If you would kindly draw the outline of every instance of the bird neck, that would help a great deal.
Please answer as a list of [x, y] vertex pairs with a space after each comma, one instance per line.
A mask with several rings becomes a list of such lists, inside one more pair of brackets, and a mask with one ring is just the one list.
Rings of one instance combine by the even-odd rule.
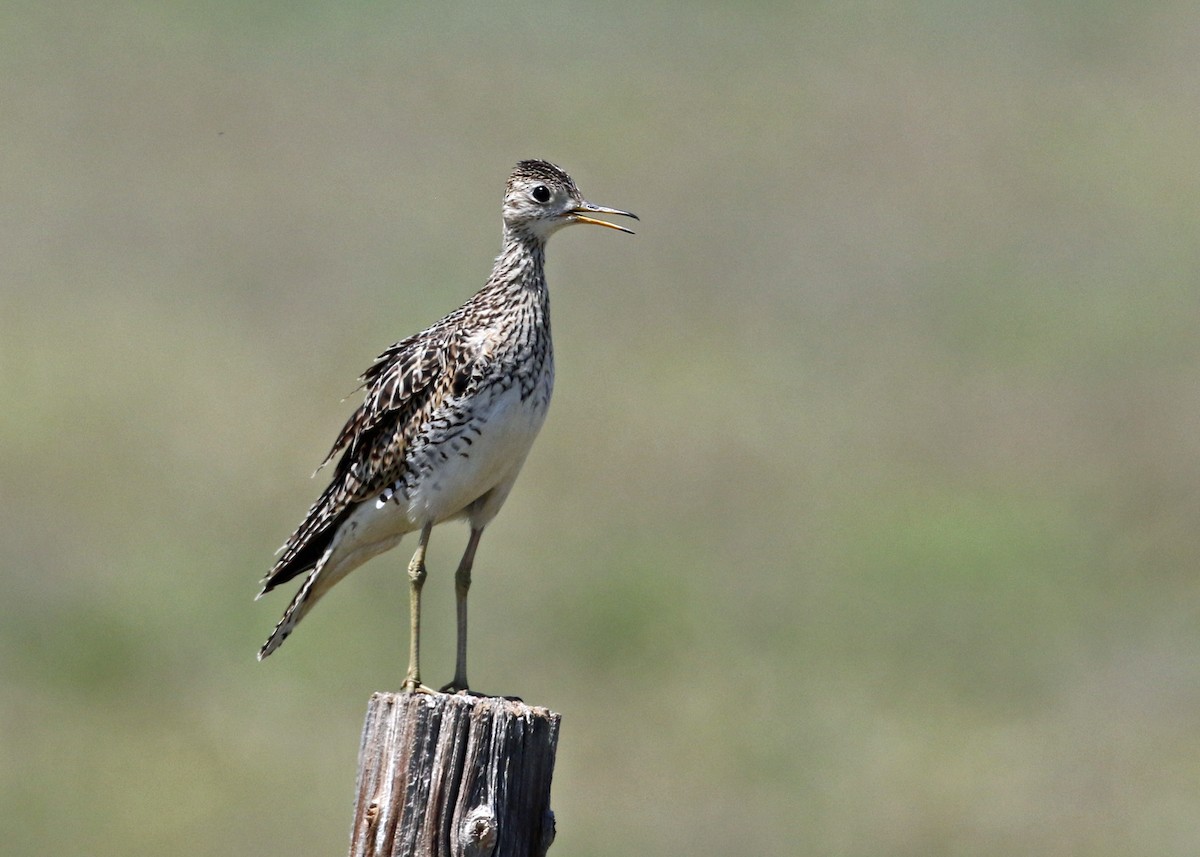
[[512, 230], [506, 226], [501, 253], [496, 259], [490, 281], [493, 286], [508, 290], [533, 292], [540, 295], [545, 293], [547, 289], [544, 272], [545, 240], [524, 231]]
[[516, 348], [518, 353], [534, 357], [523, 372], [540, 377], [550, 353], [550, 322], [549, 293], [544, 273], [545, 240], [529, 234], [516, 232], [506, 227], [501, 254], [496, 258], [492, 274], [484, 288], [471, 300], [487, 327], [505, 329], [510, 335], [505, 337], [505, 348]]

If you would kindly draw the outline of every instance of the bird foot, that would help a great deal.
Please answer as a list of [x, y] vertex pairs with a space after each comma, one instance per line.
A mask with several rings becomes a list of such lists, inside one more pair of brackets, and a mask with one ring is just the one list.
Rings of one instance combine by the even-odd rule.
[[413, 679], [406, 679], [402, 686], [401, 691], [405, 693], [415, 693], [433, 695], [439, 692]]
[[471, 690], [465, 683], [461, 684], [455, 681], [453, 681], [439, 689], [441, 693], [458, 695], [458, 694], [476, 697], [483, 697], [487, 695]]
[[470, 697], [480, 699], [491, 699], [498, 698], [513, 702], [524, 703], [520, 697], [512, 696], [502, 696], [475, 691], [467, 687], [458, 687], [453, 681], [451, 683], [443, 687], [440, 692], [448, 694], [469, 696]]

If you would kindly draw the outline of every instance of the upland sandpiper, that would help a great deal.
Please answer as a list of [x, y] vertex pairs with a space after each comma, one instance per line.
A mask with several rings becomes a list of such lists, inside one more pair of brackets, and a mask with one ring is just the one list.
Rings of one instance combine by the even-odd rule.
[[424, 556], [433, 526], [449, 519], [465, 517], [471, 532], [456, 574], [457, 638], [455, 675], [445, 691], [467, 691], [467, 599], [474, 557], [483, 531], [504, 503], [544, 420], [553, 388], [554, 370], [544, 255], [547, 238], [559, 229], [577, 222], [630, 231], [593, 215], [637, 216], [586, 202], [567, 173], [543, 159], [519, 162], [508, 180], [503, 203], [503, 245], [487, 283], [471, 299], [432, 326], [387, 348], [362, 375], [364, 400], [343, 427], [322, 467], [339, 455], [331, 481], [283, 547], [280, 558], [264, 580], [260, 596], [301, 574], [308, 574], [258, 656], [260, 660], [274, 652], [326, 591], [367, 560], [397, 545], [406, 533], [420, 533], [409, 567], [411, 650], [404, 688], [425, 691], [420, 678], [420, 595], [426, 573]]

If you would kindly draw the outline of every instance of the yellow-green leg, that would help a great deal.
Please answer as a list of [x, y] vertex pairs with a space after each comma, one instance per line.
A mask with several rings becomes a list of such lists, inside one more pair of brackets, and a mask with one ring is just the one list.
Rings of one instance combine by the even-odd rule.
[[451, 683], [443, 688], [443, 692], [456, 692], [469, 690], [466, 665], [467, 655], [467, 598], [471, 580], [471, 574], [475, 553], [483, 531], [481, 528], [472, 528], [466, 548], [456, 572], [455, 579], [457, 630], [456, 665], [454, 677]]
[[425, 555], [432, 528], [432, 522], [422, 527], [417, 548], [408, 567], [410, 582], [410, 658], [407, 675], [403, 685], [404, 690], [415, 692], [433, 692], [421, 684], [419, 667], [420, 653], [420, 600], [422, 587], [426, 577]]

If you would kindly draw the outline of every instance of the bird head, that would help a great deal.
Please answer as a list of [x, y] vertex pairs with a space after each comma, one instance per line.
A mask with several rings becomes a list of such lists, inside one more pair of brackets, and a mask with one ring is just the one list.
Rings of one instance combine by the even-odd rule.
[[562, 227], [577, 223], [597, 225], [632, 234], [631, 229], [596, 218], [592, 215], [617, 215], [638, 219], [636, 215], [627, 211], [595, 205], [585, 200], [568, 174], [555, 165], [543, 160], [524, 160], [519, 162], [508, 180], [503, 205], [503, 216], [506, 229], [529, 234], [543, 241]]

